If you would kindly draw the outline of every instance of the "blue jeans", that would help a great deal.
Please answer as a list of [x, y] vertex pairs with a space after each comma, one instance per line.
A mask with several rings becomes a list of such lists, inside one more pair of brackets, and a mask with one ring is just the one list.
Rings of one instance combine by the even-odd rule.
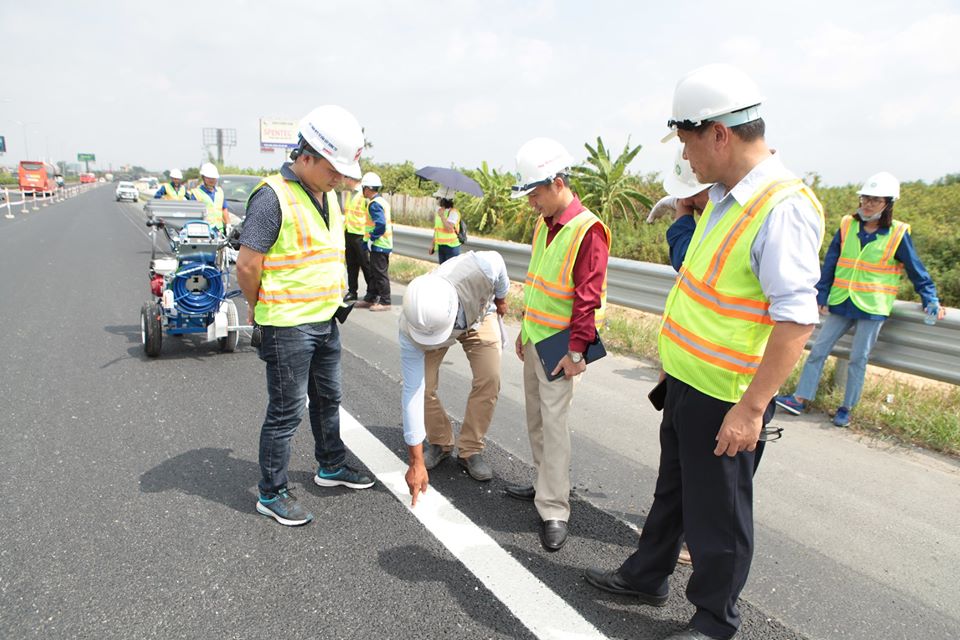
[[797, 388], [794, 395], [805, 400], [814, 400], [823, 368], [826, 359], [835, 344], [851, 327], [856, 327], [849, 359], [847, 383], [845, 389], [843, 406], [852, 410], [860, 398], [863, 386], [866, 367], [870, 353], [876, 342], [884, 320], [855, 319], [830, 312], [824, 321], [813, 345], [808, 358], [803, 368]]
[[443, 264], [447, 260], [460, 255], [461, 244], [455, 247], [453, 247], [446, 245], [438, 245], [438, 256], [439, 264]]
[[341, 345], [338, 327], [334, 319], [327, 322], [287, 327], [262, 326], [262, 342], [257, 354], [266, 364], [268, 405], [260, 436], [259, 461], [261, 472], [260, 491], [265, 494], [274, 493], [287, 485], [290, 454], [290, 441], [303, 417], [305, 401], [309, 395], [309, 415], [315, 443], [315, 458], [322, 468], [337, 468], [345, 462], [346, 452], [340, 433], [339, 410], [341, 395]]

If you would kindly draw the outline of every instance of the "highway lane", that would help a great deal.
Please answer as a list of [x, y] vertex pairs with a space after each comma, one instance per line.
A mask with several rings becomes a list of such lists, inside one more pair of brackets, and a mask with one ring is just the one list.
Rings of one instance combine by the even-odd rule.
[[[297, 637], [535, 637], [515, 613], [524, 603], [501, 601], [381, 485], [367, 492], [327, 491], [312, 486], [312, 439], [305, 424], [297, 434], [292, 463], [294, 489], [318, 518], [305, 529], [287, 530], [254, 513], [257, 435], [265, 403], [262, 365], [244, 338], [237, 353], [223, 354], [194, 338], [166, 339], [160, 360], [143, 358], [139, 344], [139, 306], [146, 298], [149, 245], [139, 206], [114, 203], [110, 190], [102, 188], [0, 226], [3, 369], [0, 515], [6, 524], [0, 535], [0, 630], [11, 637], [194, 637], [202, 633], [225, 637], [262, 637], [272, 632]], [[610, 358], [607, 372], [587, 378], [575, 405], [593, 413], [578, 421], [574, 469], [577, 485], [570, 543], [558, 554], [545, 554], [537, 543], [533, 508], [501, 497], [502, 484], [531, 477], [516, 367], [505, 357], [504, 390], [488, 452], [498, 477], [488, 485], [476, 484], [449, 462], [432, 474], [433, 487], [590, 625], [609, 637], [661, 638], [687, 620], [692, 611], [681, 595], [689, 570], [679, 569], [668, 608], [655, 610], [597, 592], [582, 582], [582, 569], [592, 565], [614, 566], [629, 553], [637, 536], [626, 523], [640, 523], [652, 488], [655, 418], [636, 405], [652, 373], [636, 362]], [[761, 522], [757, 565], [744, 601], [744, 638], [849, 637], [915, 637], [896, 621], [902, 615], [925, 638], [956, 637], [957, 621], [920, 598], [912, 599], [790, 536]], [[344, 329], [344, 407], [395, 454], [402, 455], [395, 329], [392, 316], [355, 312]], [[444, 369], [443, 392], [452, 414], [459, 415], [466, 389], [463, 365], [454, 354]], [[858, 624], [850, 609], [869, 615], [876, 599], [897, 603], [881, 623]], [[838, 606], [822, 591], [835, 588], [845, 593]], [[788, 472], [767, 456], [762, 471]], [[636, 430], [623, 429], [627, 412], [634, 411]], [[950, 602], [939, 575], [928, 580]], [[758, 512], [778, 501], [761, 494]], [[798, 522], [797, 531], [818, 525]]]

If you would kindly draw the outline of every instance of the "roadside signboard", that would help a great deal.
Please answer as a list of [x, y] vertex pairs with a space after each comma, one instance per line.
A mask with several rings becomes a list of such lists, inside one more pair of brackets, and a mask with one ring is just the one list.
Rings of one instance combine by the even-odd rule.
[[5, 140], [5, 136], [0, 136], [0, 154], [4, 154], [6, 151]]
[[77, 158], [78, 162], [95, 162], [95, 154], [91, 153], [78, 153]]
[[269, 149], [291, 149], [296, 147], [298, 143], [298, 122], [291, 120], [260, 118], [260, 146], [262, 151], [266, 151]]

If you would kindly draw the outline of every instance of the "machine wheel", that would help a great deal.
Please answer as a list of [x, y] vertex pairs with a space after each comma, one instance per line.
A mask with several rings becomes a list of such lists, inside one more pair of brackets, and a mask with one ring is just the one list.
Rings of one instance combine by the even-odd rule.
[[[239, 334], [239, 330], [235, 330], [229, 331], [226, 337], [218, 339], [221, 352], [234, 352], [238, 343]], [[225, 308], [228, 326], [236, 326], [239, 324], [238, 317], [238, 311], [236, 305], [233, 300], [225, 300]]]
[[158, 307], [155, 302], [149, 301], [144, 303], [141, 309], [141, 341], [146, 355], [150, 357], [156, 357], [160, 355], [162, 340], [162, 327], [159, 315]]

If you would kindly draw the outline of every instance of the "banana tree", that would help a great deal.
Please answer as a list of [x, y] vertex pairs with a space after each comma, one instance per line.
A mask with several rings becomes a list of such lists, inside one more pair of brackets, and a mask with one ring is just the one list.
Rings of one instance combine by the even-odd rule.
[[609, 150], [598, 135], [596, 147], [592, 147], [588, 142], [584, 145], [589, 154], [584, 165], [572, 168], [571, 181], [583, 204], [610, 226], [618, 216], [633, 224], [640, 218], [640, 206], [650, 209], [652, 201], [638, 190], [638, 180], [627, 172], [627, 168], [640, 150], [641, 144], [631, 149], [629, 139], [617, 159], [612, 159]]

